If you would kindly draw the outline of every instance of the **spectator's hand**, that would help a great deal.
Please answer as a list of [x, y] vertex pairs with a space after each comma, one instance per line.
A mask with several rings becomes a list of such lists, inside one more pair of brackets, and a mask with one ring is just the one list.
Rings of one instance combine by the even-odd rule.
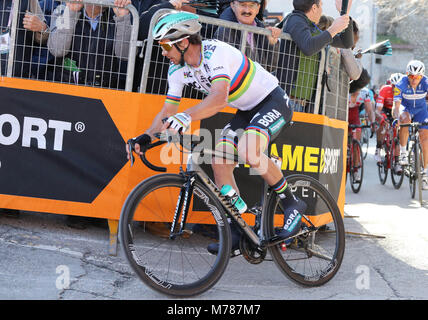
[[355, 58], [360, 59], [362, 56], [362, 52], [361, 54], [362, 50], [361, 48], [359, 49], [358, 49], [356, 54], [355, 55], [354, 54]]
[[116, 0], [114, 1], [114, 5], [115, 7], [113, 9], [116, 16], [121, 17], [126, 15], [129, 14], [129, 10], [124, 8], [128, 5], [131, 4], [131, 0]]
[[272, 35], [268, 37], [270, 45], [271, 44], [276, 44], [278, 41], [279, 36], [281, 35], [282, 31], [280, 28], [268, 26], [267, 29], [271, 30], [272, 34]]
[[347, 28], [350, 22], [350, 18], [349, 15], [344, 15], [335, 19], [332, 24], [327, 30], [331, 35], [333, 37], [337, 34], [341, 32]]
[[188, 0], [169, 0], [169, 2], [173, 5], [176, 10], [180, 10], [184, 4], [188, 3], [190, 1]]
[[76, 12], [80, 11], [83, 7], [83, 0], [73, 0], [79, 3], [75, 3], [67, 2], [66, 4], [69, 9], [70, 10]]
[[37, 32], [42, 32], [46, 30], [48, 28], [46, 24], [36, 15], [30, 12], [26, 12], [26, 13], [23, 19], [23, 24], [24, 28], [30, 31]]
[[[338, 11], [340, 14], [340, 12], [342, 8], [342, 0], [335, 0], [335, 4]], [[352, 0], [349, 0], [348, 5], [347, 15], [349, 15], [352, 4]]]

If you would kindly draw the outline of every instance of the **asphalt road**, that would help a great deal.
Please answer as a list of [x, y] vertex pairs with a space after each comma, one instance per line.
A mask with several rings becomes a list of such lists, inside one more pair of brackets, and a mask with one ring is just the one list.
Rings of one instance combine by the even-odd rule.
[[[370, 148], [365, 164], [365, 176], [361, 192], [355, 195], [347, 184], [345, 209], [346, 251], [341, 268], [333, 280], [320, 288], [304, 288], [285, 278], [272, 262], [268, 261], [258, 265], [250, 265], [241, 257], [232, 259], [222, 279], [209, 291], [193, 299], [200, 300], [313, 300], [345, 300], [428, 299], [428, 206], [421, 207], [416, 200], [411, 200], [407, 179], [399, 191], [392, 187], [390, 177], [384, 186], [380, 185], [373, 157], [374, 149]], [[109, 235], [107, 227], [90, 226], [85, 230], [71, 229], [64, 224], [64, 216], [52, 214], [24, 212], [16, 219], [0, 216], [0, 300], [32, 299], [55, 300], [125, 300], [143, 299], [152, 300], [166, 300], [170, 298], [153, 291], [140, 282], [128, 265], [121, 251], [115, 256], [108, 256]], [[428, 191], [423, 194], [428, 201]]]

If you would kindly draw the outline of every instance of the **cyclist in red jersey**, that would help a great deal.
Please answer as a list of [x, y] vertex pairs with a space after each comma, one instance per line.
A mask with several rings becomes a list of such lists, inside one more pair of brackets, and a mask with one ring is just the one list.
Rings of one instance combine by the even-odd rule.
[[[370, 96], [368, 90], [362, 90], [364, 89], [350, 93], [349, 98], [349, 102], [348, 106], [349, 110], [348, 115], [348, 124], [361, 125], [359, 113], [361, 104], [364, 104], [365, 111], [368, 118], [371, 123], [375, 123], [375, 118], [374, 109], [372, 105]], [[347, 129], [353, 131], [353, 137], [359, 141], [361, 140], [361, 128], [357, 128], [355, 129]], [[356, 181], [360, 181], [360, 171], [356, 171], [354, 174], [354, 178]], [[357, 155], [355, 155], [356, 161], [356, 166], [360, 165], [358, 164], [359, 159]]]
[[[381, 87], [376, 102], [376, 114], [378, 117], [377, 121], [378, 121], [380, 125], [377, 131], [377, 141], [375, 157], [376, 163], [381, 161], [379, 154], [386, 131], [386, 121], [388, 121], [391, 125], [393, 121], [392, 113], [394, 94], [394, 90], [395, 86], [400, 80], [404, 75], [400, 73], [393, 73], [387, 81], [387, 84]], [[394, 169], [397, 174], [401, 174], [402, 168], [398, 162], [396, 158], [397, 162]], [[396, 154], [399, 154], [399, 144], [397, 146]]]

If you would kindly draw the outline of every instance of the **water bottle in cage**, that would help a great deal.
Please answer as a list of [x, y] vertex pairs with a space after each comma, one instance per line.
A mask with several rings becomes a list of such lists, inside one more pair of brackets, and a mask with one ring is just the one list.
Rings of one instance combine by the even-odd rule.
[[244, 213], [247, 209], [247, 205], [232, 187], [233, 186], [227, 185], [223, 185], [220, 191], [221, 194], [227, 198], [234, 207], [240, 214]]

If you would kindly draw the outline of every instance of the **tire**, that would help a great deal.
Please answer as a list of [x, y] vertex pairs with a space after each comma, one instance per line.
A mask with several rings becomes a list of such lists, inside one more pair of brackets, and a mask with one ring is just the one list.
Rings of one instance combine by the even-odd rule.
[[417, 155], [416, 146], [414, 145], [413, 144], [412, 148], [409, 153], [409, 157], [408, 161], [409, 161], [408, 167], [409, 173], [409, 185], [411, 198], [413, 199], [415, 198], [416, 190], [417, 184], [416, 186], [417, 176], [417, 162], [416, 164]]
[[398, 155], [396, 155], [395, 149], [398, 143], [398, 139], [392, 141], [391, 146], [390, 152], [391, 158], [391, 177], [392, 183], [395, 189], [399, 189], [401, 186], [404, 179], [404, 169], [402, 166], [401, 169], [402, 169], [401, 174], [396, 173], [395, 168], [396, 164], [398, 163], [397, 158], [398, 160]]
[[[353, 139], [353, 148], [351, 156], [350, 180], [351, 188], [354, 193], [358, 193], [360, 190], [362, 184], [364, 168], [363, 157], [360, 143], [355, 139]], [[361, 172], [360, 173], [360, 179], [359, 181], [354, 179], [354, 172], [356, 172], [357, 171]], [[355, 166], [355, 157], [354, 159], [355, 153], [359, 159], [360, 166]]]
[[417, 183], [417, 188], [419, 201], [421, 205], [423, 204], [422, 191], [422, 174], [421, 176], [422, 169], [422, 165], [423, 161], [422, 156], [422, 152], [421, 147], [419, 141], [416, 143], [415, 150], [416, 150], [415, 155], [416, 153], [416, 163]]
[[380, 150], [380, 154], [381, 162], [377, 163], [379, 180], [382, 185], [384, 185], [387, 179], [388, 173], [388, 148], [385, 142], [384, 142], [381, 149]]
[[[199, 206], [201, 211], [194, 211], [191, 205], [184, 228], [186, 232], [170, 240], [170, 228], [180, 191], [185, 186], [185, 179], [182, 175], [168, 174], [159, 174], [143, 181], [130, 193], [123, 206], [120, 218], [119, 229], [120, 242], [130, 265], [141, 280], [150, 287], [164, 294], [176, 296], [191, 296], [199, 294], [211, 288], [221, 277], [228, 263], [231, 249], [230, 228], [222, 205], [206, 186], [196, 178], [191, 201]], [[219, 244], [219, 255], [213, 255], [207, 252], [207, 245], [215, 241], [217, 237]], [[197, 227], [210, 225], [214, 226], [207, 229], [215, 232], [210, 235], [202, 233], [200, 227], [197, 233]], [[177, 217], [178, 226], [180, 221]]]
[[[314, 201], [316, 201], [318, 210], [324, 214], [311, 217], [315, 226], [306, 234], [295, 237], [290, 245], [283, 243], [268, 247], [270, 253], [277, 266], [285, 275], [298, 284], [311, 287], [323, 285], [333, 278], [339, 269], [344, 255], [345, 245], [345, 232], [342, 215], [335, 201], [328, 191], [316, 180], [308, 176], [297, 174], [286, 177], [287, 181], [295, 195], [307, 203], [308, 209], [313, 207]], [[267, 201], [267, 215], [263, 222], [264, 234], [267, 239], [271, 239], [275, 234], [275, 228], [282, 227], [283, 223], [283, 215], [279, 199], [273, 191]], [[307, 223], [308, 219], [306, 215], [302, 220], [302, 229]]]
[[363, 155], [363, 159], [366, 159], [368, 152], [370, 140], [370, 135], [371, 133], [369, 128], [364, 128], [362, 129], [361, 144]]

